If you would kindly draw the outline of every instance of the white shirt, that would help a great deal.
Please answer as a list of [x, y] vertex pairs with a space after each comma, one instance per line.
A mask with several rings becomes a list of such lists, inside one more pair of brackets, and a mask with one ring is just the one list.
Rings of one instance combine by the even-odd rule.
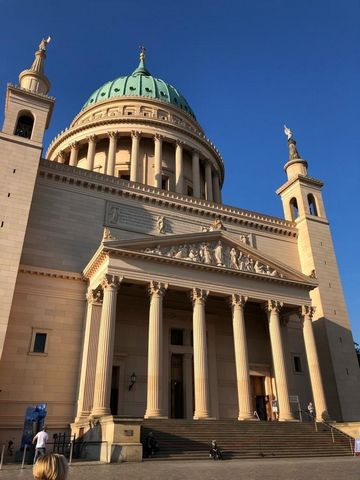
[[48, 440], [48, 435], [45, 431], [41, 431], [33, 438], [36, 439], [37, 439], [36, 448], [45, 448], [46, 444], [46, 443]]

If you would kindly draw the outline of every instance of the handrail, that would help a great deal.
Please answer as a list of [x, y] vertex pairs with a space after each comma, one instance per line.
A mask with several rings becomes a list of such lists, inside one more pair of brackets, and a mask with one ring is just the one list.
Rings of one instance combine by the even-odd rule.
[[257, 418], [258, 421], [260, 421], [259, 415], [258, 414], [256, 410], [253, 412], [253, 416]]
[[349, 435], [343, 432], [339, 429], [328, 422], [322, 419], [321, 422], [317, 422], [315, 416], [311, 415], [306, 411], [302, 409], [300, 410], [304, 413], [309, 417], [314, 420], [314, 421], [316, 432], [318, 432], [317, 425], [317, 423], [320, 423], [329, 428], [331, 432], [333, 443], [335, 443], [334, 432], [335, 431], [343, 436], [349, 440], [350, 450], [353, 455], [354, 453], [353, 442], [354, 438]]

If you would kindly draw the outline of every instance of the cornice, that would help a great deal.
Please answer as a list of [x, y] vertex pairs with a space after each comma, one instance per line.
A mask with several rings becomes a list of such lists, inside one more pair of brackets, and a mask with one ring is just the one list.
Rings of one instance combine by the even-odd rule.
[[41, 93], [33, 92], [31, 90], [23, 88], [15, 84], [9, 83], [7, 85], [8, 88], [19, 92], [20, 93], [25, 93], [37, 99], [40, 97], [41, 98], [52, 103], [56, 102], [55, 101], [55, 97], [49, 96], [45, 94]]
[[299, 181], [300, 183], [307, 184], [320, 188], [324, 186], [324, 183], [321, 181], [312, 177], [307, 176], [299, 174], [297, 174], [297, 175], [290, 179], [280, 187], [276, 190], [276, 194], [280, 195], [281, 193], [292, 185], [296, 182]]
[[85, 280], [82, 274], [75, 272], [71, 272], [58, 270], [26, 265], [21, 264], [19, 268], [19, 273], [23, 273], [27, 274], [36, 275], [55, 278], [59, 278], [69, 280], [74, 280], [84, 282]]
[[39, 166], [39, 177], [47, 180], [56, 182], [111, 195], [116, 198], [136, 198], [151, 204], [176, 210], [181, 210], [214, 220], [220, 214], [223, 220], [237, 225], [288, 237], [297, 238], [296, 224], [286, 220], [213, 202], [184, 195], [174, 192], [163, 190], [143, 184], [128, 181], [83, 169], [42, 159]]

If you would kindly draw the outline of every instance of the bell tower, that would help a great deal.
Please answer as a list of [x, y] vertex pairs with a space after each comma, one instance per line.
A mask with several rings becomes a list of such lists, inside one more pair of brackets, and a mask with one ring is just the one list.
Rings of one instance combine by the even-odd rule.
[[284, 167], [288, 180], [276, 192], [282, 198], [285, 219], [295, 222], [298, 232], [298, 252], [303, 273], [317, 279], [319, 286], [310, 293], [313, 305], [316, 309], [313, 322], [326, 397], [330, 416], [334, 420], [352, 421], [360, 419], [360, 376], [352, 336], [329, 225], [326, 215], [321, 190], [324, 185], [321, 181], [308, 176], [308, 163], [300, 157], [291, 130], [285, 127], [285, 133], [288, 138], [289, 158]]
[[55, 100], [47, 95], [50, 88], [50, 83], [44, 72], [44, 64], [46, 57], [46, 47], [50, 41], [50, 37], [42, 40], [35, 54], [35, 60], [30, 68], [20, 73], [18, 85], [7, 85], [5, 112], [3, 128], [0, 132], [0, 164], [1, 168], [0, 185], [1, 206], [0, 217], [0, 294], [1, 301], [0, 318], [0, 357], [2, 353], [20, 261], [38, 167], [42, 152], [44, 131], [48, 128]]

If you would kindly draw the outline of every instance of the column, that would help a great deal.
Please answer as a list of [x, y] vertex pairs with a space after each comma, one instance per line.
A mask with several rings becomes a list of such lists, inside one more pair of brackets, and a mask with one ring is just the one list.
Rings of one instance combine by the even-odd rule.
[[94, 394], [95, 373], [98, 342], [101, 315], [102, 295], [102, 291], [89, 288], [86, 296], [87, 300], [87, 309], [82, 359], [79, 387], [79, 393], [77, 407], [76, 421], [88, 416], [91, 411]]
[[163, 389], [163, 324], [162, 305], [163, 297], [166, 291], [167, 285], [157, 282], [150, 282], [149, 292], [151, 297], [150, 301], [149, 318], [148, 349], [148, 366], [147, 389], [147, 406], [145, 414], [145, 418], [164, 418], [162, 405]]
[[216, 172], [214, 172], [213, 177], [213, 200], [217, 203], [221, 203], [221, 199], [220, 184], [219, 174]]
[[175, 188], [176, 192], [183, 194], [183, 150], [184, 142], [178, 140], [176, 141], [175, 162]]
[[269, 329], [272, 354], [277, 392], [277, 398], [279, 406], [279, 420], [284, 421], [289, 420], [293, 420], [293, 416], [290, 407], [285, 360], [282, 342], [279, 312], [283, 305], [280, 301], [269, 300], [267, 306], [269, 325]]
[[58, 153], [57, 162], [63, 164], [65, 163], [65, 160], [66, 156], [64, 151], [62, 150]]
[[194, 365], [194, 386], [195, 406], [194, 419], [205, 419], [210, 417], [210, 409], [208, 364], [207, 341], [205, 314], [205, 303], [209, 292], [196, 288], [192, 289], [193, 315], [193, 343]]
[[106, 174], [112, 176], [114, 176], [115, 172], [115, 161], [117, 145], [118, 132], [116, 131], [111, 131], [113, 132], [108, 132], [109, 140], [109, 147], [108, 152], [107, 163]]
[[69, 165], [72, 166], [77, 166], [77, 161], [80, 144], [77, 142], [73, 142], [71, 145], [71, 149], [70, 156]]
[[244, 314], [244, 306], [248, 298], [234, 293], [231, 298], [233, 329], [235, 356], [239, 410], [238, 420], [249, 420], [253, 419], [252, 408], [251, 387], [249, 371], [248, 356]]
[[206, 161], [205, 168], [205, 174], [206, 194], [206, 199], [210, 201], [213, 201], [212, 179], [212, 174], [211, 165], [209, 161]]
[[326, 403], [318, 358], [314, 334], [312, 324], [312, 319], [315, 309], [312, 307], [303, 305], [300, 312], [303, 323], [303, 333], [307, 359], [314, 402], [315, 406], [316, 418], [317, 421], [322, 421], [324, 412], [327, 415], [327, 407]]
[[139, 155], [139, 151], [141, 132], [137, 131], [132, 131], [131, 134], [132, 141], [131, 158], [130, 176], [130, 180], [134, 182], [138, 182], [138, 171]]
[[116, 309], [117, 291], [122, 279], [114, 275], [106, 274], [102, 282], [103, 292], [103, 304], [101, 316], [97, 358], [93, 408], [92, 415], [97, 416], [110, 414], [110, 405], [111, 383], [113, 356], [114, 340], [116, 317]]
[[197, 198], [200, 198], [200, 173], [199, 158], [199, 154], [200, 153], [195, 150], [194, 149], [192, 156], [192, 170], [193, 190], [193, 196]]
[[92, 171], [94, 167], [94, 163], [96, 147], [96, 135], [92, 135], [88, 137], [88, 149], [87, 156], [86, 169]]
[[157, 133], [154, 137], [154, 186], [158, 188], [162, 188], [162, 146], [163, 136]]

